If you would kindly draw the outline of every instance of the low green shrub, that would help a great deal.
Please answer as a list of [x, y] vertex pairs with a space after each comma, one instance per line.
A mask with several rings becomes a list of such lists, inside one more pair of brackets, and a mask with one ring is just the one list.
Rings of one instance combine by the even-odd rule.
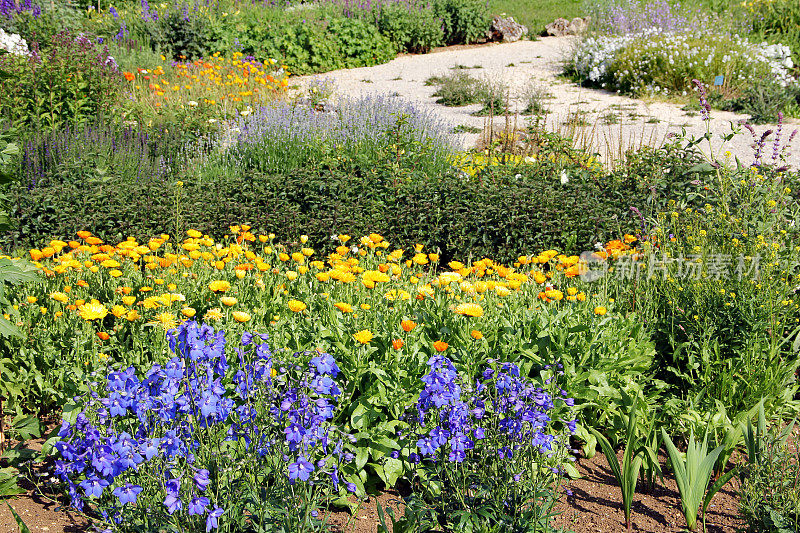
[[397, 52], [426, 53], [433, 47], [440, 45], [444, 39], [444, 31], [432, 8], [421, 3], [389, 3], [382, 3], [377, 9], [377, 18], [376, 23], [380, 32], [387, 37], [395, 44]]
[[435, 0], [433, 5], [436, 16], [441, 19], [444, 33], [444, 43], [449, 44], [467, 44], [476, 42], [484, 38], [491, 21], [487, 3], [483, 0]]

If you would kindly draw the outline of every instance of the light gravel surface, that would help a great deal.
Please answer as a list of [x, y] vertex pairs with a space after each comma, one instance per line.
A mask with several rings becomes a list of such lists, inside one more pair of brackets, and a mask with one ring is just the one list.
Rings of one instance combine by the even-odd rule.
[[[643, 144], [659, 145], [670, 132], [680, 134], [683, 128], [690, 135], [700, 136], [706, 132], [706, 125], [698, 113], [682, 110], [680, 105], [627, 98], [609, 92], [584, 88], [559, 78], [564, 59], [576, 42], [574, 37], [549, 37], [534, 41], [447, 48], [425, 55], [404, 55], [379, 66], [341, 70], [297, 79], [300, 89], [312, 80], [327, 79], [335, 85], [334, 96], [389, 95], [411, 101], [423, 110], [430, 110], [453, 126], [469, 126], [483, 129], [487, 124], [487, 118], [471, 116], [482, 106], [446, 107], [435, 103], [436, 86], [425, 86], [429, 77], [449, 75], [457, 67], [471, 67], [465, 71], [476, 77], [507, 84], [512, 111], [521, 111], [524, 106], [520, 97], [533, 85], [545, 88], [553, 97], [544, 101], [548, 111], [547, 126], [549, 130], [571, 134], [581, 144], [609, 159], [629, 147], [637, 147]], [[720, 140], [714, 141], [712, 149], [721, 154], [727, 151], [748, 165], [754, 160], [754, 142], [751, 134], [745, 130], [722, 148]], [[710, 125], [713, 135], [731, 132], [731, 123], [746, 119], [744, 115], [713, 110]], [[800, 165], [800, 135], [787, 150], [787, 161], [794, 169]], [[474, 148], [481, 135], [477, 133], [462, 133], [456, 137], [463, 148]], [[770, 134], [766, 143], [763, 161], [772, 161], [774, 134]], [[785, 142], [797, 124], [785, 124], [781, 144]], [[774, 125], [753, 126], [758, 135], [768, 130], [776, 130]], [[505, 117], [494, 117], [495, 128], [505, 123]], [[516, 119], [519, 127], [523, 127], [527, 118], [521, 116]], [[704, 151], [708, 153], [708, 145], [704, 143]]]

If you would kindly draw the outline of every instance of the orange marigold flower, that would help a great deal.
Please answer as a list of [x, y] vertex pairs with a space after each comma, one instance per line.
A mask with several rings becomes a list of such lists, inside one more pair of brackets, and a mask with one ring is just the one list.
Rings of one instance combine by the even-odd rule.
[[127, 81], [132, 81], [135, 79], [135, 75], [133, 73], [129, 72], [124, 72], [124, 76]]
[[396, 339], [392, 341], [392, 345], [393, 349], [398, 350], [400, 350], [404, 345], [404, 341], [401, 339]]
[[110, 339], [110, 335], [108, 333], [101, 331], [100, 331], [95, 334], [102, 340], [105, 341]]
[[337, 303], [333, 305], [342, 312], [345, 313], [351, 313], [354, 311], [353, 310], [352, 306], [346, 303], [342, 302]]
[[441, 341], [438, 341], [434, 342], [433, 346], [436, 351], [441, 352], [446, 351], [449, 346], [446, 342], [439, 340]]
[[594, 312], [595, 314], [600, 316], [604, 315], [608, 312], [607, 311], [606, 307], [602, 306], [598, 306], [594, 308]]
[[473, 339], [479, 340], [483, 339], [483, 335], [481, 331], [473, 329], [470, 334]]
[[413, 321], [405, 319], [401, 321], [401, 326], [402, 328], [405, 332], [409, 332], [413, 330], [417, 325], [417, 323], [413, 322]]

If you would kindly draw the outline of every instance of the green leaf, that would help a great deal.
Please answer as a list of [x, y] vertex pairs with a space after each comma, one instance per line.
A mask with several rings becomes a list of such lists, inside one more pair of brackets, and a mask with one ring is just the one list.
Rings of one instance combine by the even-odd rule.
[[9, 508], [17, 524], [20, 533], [30, 533], [30, 530], [12, 506], [6, 500], [6, 504]]

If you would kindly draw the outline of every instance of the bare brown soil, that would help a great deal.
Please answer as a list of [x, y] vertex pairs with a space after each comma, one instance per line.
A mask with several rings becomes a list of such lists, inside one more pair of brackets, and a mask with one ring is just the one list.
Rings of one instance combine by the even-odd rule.
[[[559, 515], [554, 523], [576, 533], [596, 533], [625, 531], [620, 492], [603, 454], [598, 452], [592, 459], [580, 458], [577, 465], [583, 478], [571, 482], [569, 486], [573, 496], [563, 496], [558, 504]], [[686, 530], [680, 510], [680, 500], [674, 479], [669, 472], [663, 483], [658, 481], [653, 489], [639, 485], [633, 506], [633, 530], [638, 532], [661, 533], [675, 533]], [[77, 533], [90, 530], [88, 522], [80, 515], [69, 511], [58, 498], [36, 495], [32, 485], [28, 485], [28, 494], [7, 501], [15, 508], [32, 532]], [[385, 508], [390, 505], [396, 509], [396, 517], [402, 514], [399, 494], [393, 491], [387, 491], [362, 503], [356, 513], [337, 512], [330, 515], [330, 522], [339, 533], [376, 533], [379, 525], [376, 503]], [[743, 526], [737, 514], [736, 479], [715, 496], [710, 508], [706, 526], [709, 533], [735, 532]], [[0, 533], [19, 533], [16, 524], [7, 506], [0, 502]]]

